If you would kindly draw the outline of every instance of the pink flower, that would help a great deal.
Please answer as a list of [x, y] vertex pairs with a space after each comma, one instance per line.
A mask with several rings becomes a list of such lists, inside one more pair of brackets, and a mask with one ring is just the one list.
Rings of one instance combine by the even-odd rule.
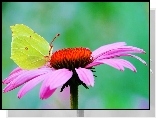
[[93, 71], [94, 73], [93, 67], [102, 64], [106, 64], [111, 66], [121, 71], [124, 71], [124, 67], [128, 68], [133, 71], [136, 72], [136, 68], [128, 61], [121, 59], [120, 59], [116, 57], [127, 56], [133, 57], [139, 60], [146, 65], [146, 62], [139, 57], [131, 54], [132, 53], [144, 53], [146, 52], [142, 49], [135, 47], [130, 46], [126, 46], [126, 42], [116, 42], [118, 43], [109, 44], [101, 47], [92, 52], [87, 48], [68, 48], [59, 50], [53, 53], [49, 62], [49, 66], [44, 66], [40, 68], [32, 70], [24, 70], [20, 68], [19, 67], [15, 69], [10, 73], [9, 77], [4, 80], [3, 79], [3, 84], [7, 84], [7, 85], [3, 90], [4, 93], [12, 90], [24, 84], [24, 85], [20, 90], [18, 93], [18, 98], [21, 98], [23, 96], [35, 86], [41, 82], [42, 82], [42, 84], [40, 90], [40, 97], [41, 99], [45, 99], [51, 96], [55, 91], [58, 87], [62, 86], [61, 90], [62, 92], [65, 87], [72, 85], [71, 84], [77, 83], [79, 85], [83, 84], [82, 85], [87, 88], [89, 88], [86, 86], [94, 86], [94, 78]]

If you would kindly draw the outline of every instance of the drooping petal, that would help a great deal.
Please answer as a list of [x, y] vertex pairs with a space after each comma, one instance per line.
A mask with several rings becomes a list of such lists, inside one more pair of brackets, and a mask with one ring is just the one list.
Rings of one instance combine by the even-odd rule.
[[[30, 70], [26, 70], [19, 68], [21, 67], [18, 67], [16, 68], [11, 72], [7, 78], [2, 81], [3, 84], [7, 84], [14, 80], [15, 79], [20, 75]], [[43, 69], [50, 68], [46, 66], [42, 66], [42, 67], [38, 69]], [[52, 67], [51, 70], [54, 70]]]
[[116, 60], [114, 59], [106, 59], [104, 60], [99, 60], [99, 62], [106, 64], [115, 68], [121, 71], [124, 71], [124, 69], [123, 65]]
[[123, 64], [123, 67], [129, 68], [131, 70], [135, 72], [137, 71], [133, 64], [132, 64], [128, 61], [123, 59], [115, 59], [115, 62], [117, 60], [119, 64], [120, 62], [122, 66]]
[[114, 43], [102, 46], [92, 52], [92, 56], [95, 57], [96, 57], [100, 54], [109, 50], [119, 47], [126, 45], [126, 43], [124, 42], [116, 42], [118, 43]]
[[2, 81], [3, 84], [7, 84], [14, 80], [15, 79], [20, 75], [26, 72], [26, 70], [16, 70], [13, 72], [12, 70], [12, 72], [7, 78]]
[[51, 79], [53, 79], [52, 76], [54, 76], [54, 72], [50, 73], [48, 73], [47, 76], [46, 80], [45, 78], [44, 81], [42, 83], [40, 90], [39, 97], [40, 95], [40, 99], [43, 99], [41, 100], [46, 99], [49, 97], [54, 93], [56, 89], [54, 89], [50, 90], [50, 86], [47, 86], [47, 82]]
[[142, 49], [136, 47], [130, 46], [123, 46], [116, 48], [107, 52], [106, 55], [109, 54], [111, 54], [120, 53], [118, 54], [123, 53], [144, 53], [146, 52]]
[[22, 87], [18, 93], [17, 97], [18, 95], [18, 99], [19, 98], [23, 97], [25, 94], [38, 84], [46, 78], [47, 78], [47, 74], [43, 74], [45, 75], [41, 75], [33, 79], [28, 82]]
[[4, 89], [3, 92], [7, 92], [18, 87], [23, 84], [31, 80], [32, 79], [34, 79], [36, 77], [49, 72], [52, 72], [50, 68], [46, 68], [44, 69], [40, 69], [30, 70], [26, 72], [21, 74], [7, 85]]
[[78, 75], [79, 79], [87, 85], [92, 86], [94, 86], [94, 78], [93, 73], [89, 70], [84, 68], [80, 68], [76, 69], [75, 67], [75, 69]]
[[[124, 70], [124, 68], [120, 66], [115, 62], [111, 59], [105, 59], [103, 60], [95, 60], [91, 63], [86, 66], [85, 68], [89, 68], [95, 66], [97, 66], [101, 64], [106, 64], [115, 68], [122, 71]], [[112, 61], [111, 62], [111, 60], [112, 60]]]
[[105, 51], [102, 52], [98, 55], [93, 57], [95, 61], [96, 60], [107, 59], [118, 57], [119, 57], [123, 54], [136, 53], [144, 53], [146, 52], [142, 49], [136, 47], [128, 46], [120, 46], [122, 47], [118, 47], [116, 48], [112, 47], [112, 49], [108, 50], [104, 52]]
[[50, 86], [50, 88], [51, 90], [56, 88], [64, 84], [71, 78], [73, 73], [71, 73], [73, 72], [68, 70], [68, 69], [61, 69], [54, 71], [52, 75], [51, 74], [51, 79], [48, 79], [46, 83], [47, 83], [46, 86]]
[[85, 66], [85, 68], [90, 68], [94, 66], [96, 66], [102, 64], [103, 64], [103, 63], [95, 61], [93, 61], [93, 62]]
[[128, 56], [133, 57], [137, 59], [143, 63], [143, 64], [147, 65], [145, 61], [139, 57], [135, 55], [129, 54], [124, 54], [121, 56]]
[[24, 70], [19, 67], [16, 68], [8, 75], [11, 75], [18, 72]]
[[119, 70], [124, 71], [124, 67], [128, 68], [135, 72], [136, 72], [136, 68], [128, 61], [123, 59], [105, 59], [101, 60], [96, 61], [101, 64], [103, 64], [101, 63], [109, 65]]
[[49, 87], [45, 86], [41, 88], [40, 91], [40, 99], [43, 99], [41, 100], [49, 98], [55, 91], [57, 89], [53, 89], [51, 90], [49, 86], [47, 86]]

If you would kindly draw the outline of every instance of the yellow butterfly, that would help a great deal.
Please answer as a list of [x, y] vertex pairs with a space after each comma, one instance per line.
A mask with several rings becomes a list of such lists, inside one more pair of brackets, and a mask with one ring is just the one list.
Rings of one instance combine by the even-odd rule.
[[32, 29], [25, 25], [21, 24], [17, 24], [13, 26], [9, 26], [11, 27], [12, 34], [11, 51], [11, 57], [10, 57], [20, 68], [25, 69], [33, 69], [38, 68], [44, 65], [49, 61], [49, 57], [51, 57], [52, 52], [53, 48], [52, 43], [57, 36], [59, 36], [59, 34], [57, 34], [50, 44], [42, 37], [33, 31]]

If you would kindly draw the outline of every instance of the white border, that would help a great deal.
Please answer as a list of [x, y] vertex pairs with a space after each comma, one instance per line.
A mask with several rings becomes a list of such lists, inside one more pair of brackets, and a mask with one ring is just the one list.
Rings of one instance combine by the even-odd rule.
[[156, 8], [156, 0], [150, 0], [150, 9], [153, 8], [151, 9]]
[[7, 110], [0, 110], [0, 116], [3, 118], [7, 118]]
[[[156, 4], [156, 0], [150, 0], [150, 10], [155, 10], [155, 13], [156, 14]], [[0, 116], [3, 118], [7, 118], [7, 110], [0, 110]], [[155, 14], [155, 20], [156, 19], [156, 15]], [[155, 29], [156, 27], [156, 22], [155, 24]], [[156, 90], [155, 92], [155, 96], [156, 96]], [[35, 117], [31, 117], [32, 118], [37, 118]], [[155, 101], [155, 105], [156, 107], [156, 103]], [[16, 117], [12, 117], [10, 118], [14, 118]], [[27, 117], [27, 118], [31, 118], [29, 117]], [[40, 117], [40, 118], [44, 118], [42, 117]], [[156, 35], [155, 38], [156, 40]], [[155, 44], [156, 46], [156, 41]], [[156, 48], [155, 51], [156, 53]], [[156, 69], [155, 72], [156, 74]], [[47, 118], [49, 118], [48, 116]], [[57, 118], [59, 118], [58, 116]], [[156, 59], [156, 56], [155, 57]], [[155, 82], [156, 82], [156, 81], [155, 80]], [[155, 83], [155, 85], [156, 85], [156, 84]], [[18, 118], [19, 118], [19, 117], [18, 116]], [[46, 118], [46, 117], [45, 116], [45, 118]], [[62, 117], [61, 116], [61, 118], [62, 118]], [[71, 118], [72, 118], [72, 117], [71, 116]], [[73, 118], [74, 118], [74, 117], [73, 116]], [[75, 116], [75, 118], [76, 118], [76, 117]], [[155, 97], [155, 98], [156, 98], [156, 97]], [[26, 118], [26, 117], [25, 117], [25, 118]], [[38, 117], [38, 118], [39, 118], [39, 117]]]

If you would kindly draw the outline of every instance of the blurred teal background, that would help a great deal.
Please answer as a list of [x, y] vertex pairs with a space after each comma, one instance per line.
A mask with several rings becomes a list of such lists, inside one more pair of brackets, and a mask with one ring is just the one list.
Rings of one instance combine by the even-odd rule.
[[[2, 3], [2, 74], [2, 79], [5, 79], [13, 69], [18, 66], [10, 59], [11, 47], [11, 33], [10, 26], [16, 24], [24, 24], [28, 26], [43, 37], [49, 42], [50, 42], [57, 33], [61, 34], [59, 38], [54, 41], [54, 51], [62, 48], [73, 47], [79, 47], [81, 46], [90, 48], [92, 51], [101, 46], [111, 43], [122, 41], [126, 42], [129, 45], [141, 48], [145, 50], [147, 54], [137, 54], [149, 64], [149, 3], [145, 2], [129, 2], [101, 2], [95, 3], [89, 2], [85, 3], [77, 2], [51, 2], [47, 3], [33, 2], [32, 3], [26, 2], [10, 2], [6, 3]], [[136, 59], [129, 57], [123, 57], [127, 60], [134, 64], [137, 70], [137, 74], [128, 69], [123, 72], [117, 70], [107, 65], [101, 65], [96, 68], [95, 86], [88, 89], [86, 89], [82, 86], [79, 87], [79, 108], [82, 109], [149, 109], [149, 67], [144, 65]], [[59, 92], [60, 88], [47, 100], [39, 100], [39, 90], [41, 83], [19, 100], [16, 95], [21, 87], [7, 93], [2, 93], [2, 108], [5, 109], [70, 109], [69, 92], [69, 88], [65, 88], [63, 92]], [[5, 87], [3, 84], [2, 89]]]

